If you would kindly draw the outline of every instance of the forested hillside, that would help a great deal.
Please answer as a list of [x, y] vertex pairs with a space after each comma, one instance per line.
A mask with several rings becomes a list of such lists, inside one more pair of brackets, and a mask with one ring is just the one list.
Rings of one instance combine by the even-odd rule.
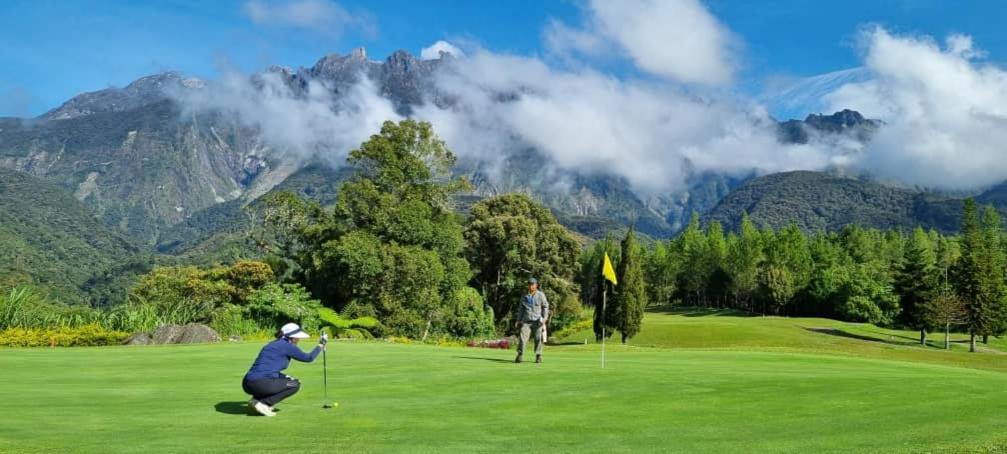
[[751, 180], [729, 194], [714, 208], [703, 216], [705, 221], [719, 221], [728, 229], [737, 229], [743, 213], [748, 213], [754, 225], [779, 229], [793, 223], [805, 231], [836, 231], [849, 224], [882, 229], [911, 229], [917, 226], [937, 229], [943, 232], [957, 231], [961, 210], [961, 200], [883, 185], [872, 181], [835, 176], [820, 172], [798, 171], [769, 175]]
[[74, 303], [83, 301], [85, 284], [93, 277], [119, 264], [140, 250], [121, 235], [108, 228], [83, 205], [59, 187], [24, 173], [0, 169], [0, 287], [7, 289], [13, 284], [34, 283], [50, 292], [54, 299]]

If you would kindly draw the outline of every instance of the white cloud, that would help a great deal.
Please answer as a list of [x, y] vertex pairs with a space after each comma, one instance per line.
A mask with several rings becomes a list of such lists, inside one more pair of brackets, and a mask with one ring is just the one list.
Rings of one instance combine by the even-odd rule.
[[826, 97], [845, 85], [869, 81], [873, 76], [866, 68], [858, 67], [801, 78], [777, 76], [767, 80], [763, 93], [759, 97], [760, 101], [765, 103], [775, 117], [781, 120], [796, 119], [804, 119], [808, 114], [834, 112], [826, 102]]
[[983, 52], [974, 47], [971, 38], [963, 35], [952, 35], [941, 48], [932, 38], [894, 35], [881, 28], [872, 28], [862, 33], [866, 48], [865, 67], [874, 74], [872, 80], [845, 85], [825, 99], [835, 108], [847, 107], [884, 120], [888, 124], [879, 131], [858, 161], [861, 166], [875, 174], [925, 186], [958, 189], [971, 189], [1002, 182], [1007, 175], [1007, 162], [1004, 158], [1003, 144], [1007, 143], [1007, 71], [1000, 67], [980, 61]]
[[364, 14], [353, 14], [338, 4], [329, 0], [250, 0], [245, 2], [242, 9], [245, 15], [254, 23], [258, 25], [288, 27], [308, 29], [328, 34], [337, 35], [350, 28], [359, 28], [369, 33], [373, 28], [373, 22]]
[[255, 76], [254, 81], [246, 75], [231, 71], [225, 74], [221, 80], [198, 90], [188, 90], [174, 94], [186, 108], [197, 111], [221, 111], [232, 114], [241, 124], [259, 131], [261, 138], [277, 156], [288, 162], [301, 163], [312, 157], [319, 157], [337, 165], [342, 165], [349, 150], [356, 147], [379, 129], [383, 121], [400, 119], [390, 101], [378, 95], [377, 90], [365, 77], [348, 92], [337, 98], [329, 87], [315, 81], [309, 82], [305, 93], [296, 93], [287, 86], [278, 72], [268, 72]]
[[439, 87], [459, 102], [456, 108], [447, 112], [429, 104], [415, 114], [434, 123], [435, 129], [458, 154], [493, 162], [514, 151], [533, 148], [544, 154], [548, 164], [585, 173], [605, 173], [627, 178], [638, 191], [649, 193], [682, 188], [693, 172], [713, 171], [744, 175], [754, 170], [766, 172], [827, 167], [834, 162], [833, 150], [814, 146], [782, 145], [777, 141], [774, 127], [761, 107], [739, 105], [733, 100], [697, 97], [668, 84], [621, 80], [591, 70], [569, 71], [553, 69], [539, 59], [480, 51], [454, 63], [437, 81]]
[[632, 60], [635, 66], [646, 72], [677, 82], [714, 86], [725, 85], [731, 82], [736, 65], [734, 48], [737, 42], [732, 34], [697, 0], [591, 0], [587, 9], [588, 19], [582, 28], [573, 28], [554, 20], [545, 32], [546, 43], [553, 52], [562, 55], [574, 52], [590, 56], [606, 54], [610, 48], [617, 48]]
[[421, 59], [426, 60], [435, 60], [440, 58], [442, 52], [450, 54], [455, 57], [463, 57], [465, 54], [459, 48], [448, 42], [443, 40], [439, 40], [430, 46], [423, 48], [420, 55]]
[[[563, 174], [552, 170], [606, 174], [625, 178], [643, 195], [683, 189], [692, 175], [708, 171], [739, 175], [801, 169], [819, 169], [847, 162], [857, 144], [784, 145], [777, 141], [775, 126], [762, 106], [718, 92], [707, 93], [695, 84], [729, 84], [733, 68], [728, 53], [729, 33], [696, 1], [656, 2], [637, 0], [633, 4], [594, 2], [590, 5], [591, 23], [584, 28], [572, 28], [554, 21], [544, 35], [554, 49], [601, 57], [615, 53], [629, 55], [640, 67], [662, 77], [645, 80], [610, 76], [584, 65], [552, 66], [543, 59], [474, 49], [466, 58], [446, 60], [434, 82], [441, 94], [455, 102], [448, 110], [429, 102], [414, 109], [414, 117], [433, 122], [436, 131], [456, 153], [492, 168], [508, 157], [534, 148], [543, 156], [547, 174]], [[347, 152], [379, 128], [381, 121], [399, 119], [388, 99], [379, 96], [366, 78], [347, 94], [338, 95], [317, 82], [310, 82], [306, 94], [291, 92], [278, 74], [268, 73], [257, 87], [240, 74], [231, 74], [186, 103], [192, 108], [233, 111], [244, 124], [260, 129], [264, 140], [273, 148], [301, 160], [320, 154], [340, 163]], [[439, 57], [441, 50], [458, 49], [442, 40], [422, 51], [421, 58]], [[603, 40], [592, 39], [593, 33], [602, 33]]]

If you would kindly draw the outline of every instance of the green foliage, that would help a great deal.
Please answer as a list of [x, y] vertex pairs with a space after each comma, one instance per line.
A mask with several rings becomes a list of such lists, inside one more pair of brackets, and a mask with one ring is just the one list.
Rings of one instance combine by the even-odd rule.
[[992, 208], [986, 208], [981, 220], [975, 201], [968, 198], [964, 203], [961, 234], [961, 257], [954, 271], [957, 293], [965, 300], [965, 323], [972, 336], [972, 347], [974, 351], [974, 339], [976, 335], [997, 334], [1004, 331], [1007, 293], [1007, 283], [1005, 283], [1005, 261], [1002, 237], [1002, 228], [999, 217]]
[[466, 241], [465, 255], [474, 270], [473, 284], [482, 290], [496, 317], [498, 329], [513, 325], [512, 316], [520, 299], [527, 291], [528, 277], [536, 277], [553, 306], [553, 313], [573, 314], [577, 309], [561, 307], [571, 301], [569, 297], [577, 293], [574, 277], [577, 265], [578, 244], [566, 229], [560, 225], [550, 211], [524, 194], [508, 194], [483, 200], [473, 205], [464, 230], [464, 237]]
[[344, 319], [338, 313], [331, 309], [322, 307], [318, 309], [318, 317], [324, 330], [336, 337], [345, 338], [369, 339], [374, 337], [374, 333], [380, 333], [381, 329], [380, 321], [372, 317], [361, 317], [353, 319]]
[[581, 265], [577, 279], [581, 289], [581, 299], [584, 304], [594, 308], [593, 325], [596, 338], [600, 340], [604, 332], [605, 337], [610, 337], [616, 328], [616, 320], [611, 317], [612, 311], [608, 310], [608, 305], [612, 303], [613, 294], [611, 284], [601, 276], [604, 256], [608, 255], [613, 264], [619, 263], [621, 251], [612, 238], [610, 237], [597, 243], [591, 248], [582, 253], [580, 260]]
[[459, 337], [469, 338], [493, 336], [495, 333], [494, 318], [492, 309], [484, 303], [482, 296], [474, 289], [470, 287], [463, 287], [452, 294], [443, 310], [447, 314], [443, 318], [447, 332]]
[[743, 212], [741, 221], [739, 235], [729, 237], [728, 246], [727, 270], [731, 277], [730, 290], [734, 297], [734, 306], [741, 308], [752, 308], [752, 300], [755, 296], [758, 286], [759, 267], [764, 259], [764, 248], [761, 236], [747, 215]]
[[451, 196], [466, 187], [468, 183], [449, 174], [456, 158], [435, 135], [429, 123], [408, 120], [397, 123], [386, 122], [379, 132], [350, 153], [348, 162], [354, 169], [354, 175], [342, 185], [335, 205], [331, 211], [300, 201], [298, 197], [289, 195], [272, 200], [275, 222], [270, 223], [273, 250], [297, 266], [292, 278], [302, 283], [327, 306], [353, 317], [370, 316], [378, 318], [389, 334], [425, 338], [431, 335], [457, 335], [453, 331], [469, 324], [454, 317], [466, 318], [471, 311], [452, 306], [453, 297], [469, 282], [472, 273], [462, 254], [463, 242], [461, 226], [451, 204]]
[[622, 342], [625, 343], [639, 332], [642, 324], [645, 309], [647, 305], [647, 294], [645, 290], [645, 285], [641, 251], [635, 239], [632, 227], [621, 244], [621, 257], [617, 268], [618, 284], [613, 302], [615, 324], [622, 336]]
[[849, 225], [886, 230], [909, 230], [919, 225], [945, 232], [955, 231], [960, 209], [957, 200], [884, 185], [873, 181], [835, 176], [820, 172], [796, 171], [773, 174], [750, 180], [724, 197], [717, 206], [705, 214], [704, 219], [708, 221], [718, 220], [732, 230], [739, 227], [743, 213], [749, 215], [757, 226], [778, 229], [794, 224], [804, 232], [838, 231]]
[[580, 299], [579, 295], [573, 294], [568, 294], [561, 300], [554, 302], [550, 300], [551, 309], [550, 310], [550, 319], [548, 324], [550, 330], [562, 330], [571, 325], [584, 321], [587, 317]]
[[[672, 299], [677, 290], [676, 279], [680, 267], [679, 256], [671, 251], [671, 245], [667, 242], [658, 242], [653, 249], [645, 252], [644, 262], [646, 277], [648, 297], [648, 303], [660, 306], [672, 305]], [[725, 242], [726, 246], [729, 247], [729, 242]]]
[[698, 214], [694, 213], [686, 228], [675, 241], [674, 251], [682, 257], [683, 267], [683, 272], [679, 274], [679, 280], [678, 287], [683, 299], [687, 304], [699, 306], [707, 304], [706, 292], [712, 271], [713, 256], [710, 252], [708, 243], [701, 229]]
[[23, 173], [0, 168], [0, 288], [6, 289], [19, 285], [32, 285], [46, 291], [63, 302], [75, 304], [88, 303], [88, 289], [95, 284], [90, 281], [95, 277], [109, 272], [119, 263], [138, 253], [139, 249], [128, 240], [102, 223], [84, 205], [57, 186]]
[[932, 301], [938, 296], [938, 289], [937, 258], [929, 236], [920, 228], [916, 228], [909, 237], [904, 256], [896, 274], [895, 291], [899, 296], [900, 304], [902, 311], [898, 321], [904, 326], [923, 331], [931, 325], [928, 321], [926, 306], [928, 302]]
[[211, 321], [215, 309], [232, 302], [236, 291], [233, 285], [222, 279], [214, 279], [208, 271], [190, 266], [183, 267], [157, 267], [149, 274], [142, 276], [139, 281], [130, 291], [131, 302], [135, 304], [152, 305], [159, 314], [170, 314], [168, 317], [174, 320], [187, 322], [207, 323]]
[[296, 322], [304, 329], [310, 332], [318, 329], [320, 323], [318, 312], [321, 307], [319, 301], [312, 298], [302, 286], [295, 284], [283, 284], [269, 283], [251, 293], [245, 306], [247, 318], [257, 321], [260, 326], [277, 328], [289, 322]]
[[0, 331], [0, 347], [37, 347], [58, 346], [62, 347], [119, 345], [128, 337], [130, 333], [119, 331], [110, 331], [97, 324], [93, 323], [77, 327], [41, 328], [8, 327]]

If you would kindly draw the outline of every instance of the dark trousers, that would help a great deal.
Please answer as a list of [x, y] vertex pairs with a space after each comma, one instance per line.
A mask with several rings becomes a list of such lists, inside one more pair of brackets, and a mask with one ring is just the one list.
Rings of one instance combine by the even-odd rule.
[[286, 398], [298, 392], [300, 385], [299, 380], [283, 377], [285, 378], [270, 378], [251, 380], [243, 380], [242, 387], [246, 393], [252, 395], [254, 399], [272, 407]]

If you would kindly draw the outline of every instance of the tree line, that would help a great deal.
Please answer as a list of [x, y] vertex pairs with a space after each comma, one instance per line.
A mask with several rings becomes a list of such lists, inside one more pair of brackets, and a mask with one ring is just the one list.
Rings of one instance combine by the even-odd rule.
[[[238, 330], [247, 324], [258, 328], [291, 314], [322, 314], [342, 320], [377, 320], [365, 327], [378, 333], [416, 338], [479, 337], [506, 334], [529, 277], [537, 277], [552, 303], [551, 333], [586, 318], [584, 306], [594, 308], [594, 329], [598, 338], [618, 332], [625, 343], [640, 331], [647, 306], [684, 305], [778, 315], [823, 317], [919, 330], [924, 344], [927, 331], [964, 327], [971, 335], [973, 351], [976, 340], [1007, 331], [1007, 244], [997, 211], [966, 200], [958, 236], [919, 229], [909, 232], [847, 226], [838, 232], [805, 233], [794, 224], [779, 230], [757, 227], [744, 215], [737, 231], [727, 231], [715, 220], [703, 226], [696, 215], [678, 236], [644, 248], [632, 227], [619, 241], [612, 236], [584, 247], [546, 208], [526, 195], [510, 194], [483, 199], [461, 214], [455, 197], [470, 188], [467, 181], [452, 172], [456, 159], [425, 121], [386, 122], [379, 132], [350, 153], [347, 162], [355, 172], [340, 188], [334, 204], [325, 206], [289, 191], [270, 194], [254, 211], [257, 227], [248, 237], [259, 250], [259, 262], [209, 270], [181, 267], [156, 269], [141, 278], [129, 294], [144, 307], [167, 308]], [[614, 262], [619, 285], [607, 284], [600, 274], [606, 254]]]
[[[838, 232], [805, 233], [793, 224], [778, 231], [757, 228], [745, 215], [737, 232], [726, 232], [716, 220], [703, 227], [696, 215], [678, 237], [657, 243], [651, 250], [629, 249], [629, 263], [642, 262], [645, 300], [654, 305], [681, 305], [738, 310], [762, 314], [829, 318], [919, 330], [921, 343], [925, 343], [928, 330], [947, 330], [959, 326], [970, 334], [970, 351], [975, 351], [976, 339], [1007, 332], [1007, 246], [999, 213], [989, 205], [980, 209], [972, 199], [965, 200], [959, 235], [947, 235], [917, 228], [911, 232], [869, 229], [850, 224]], [[606, 253], [626, 263], [626, 242], [632, 239], [632, 231], [619, 249], [611, 239], [597, 243], [582, 256], [579, 276], [584, 304], [599, 307], [602, 281], [594, 270], [600, 269], [600, 257]], [[596, 333], [604, 322], [609, 328], [625, 326], [626, 303], [595, 316]], [[629, 327], [630, 337], [638, 328]]]

